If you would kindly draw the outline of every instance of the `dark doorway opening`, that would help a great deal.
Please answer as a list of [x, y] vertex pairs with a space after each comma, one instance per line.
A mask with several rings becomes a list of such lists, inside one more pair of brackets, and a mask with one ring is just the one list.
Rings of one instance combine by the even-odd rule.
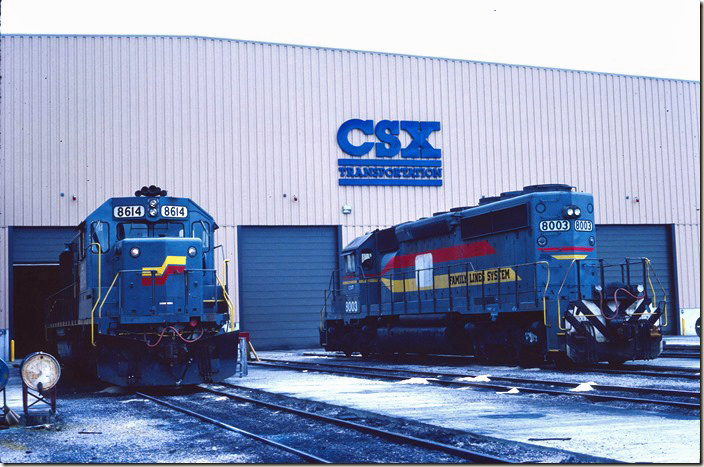
[[45, 334], [45, 299], [55, 293], [60, 283], [59, 270], [58, 265], [28, 265], [24, 266], [13, 266], [13, 309], [11, 337], [15, 342], [15, 353], [17, 360], [32, 352], [41, 351], [51, 352]]

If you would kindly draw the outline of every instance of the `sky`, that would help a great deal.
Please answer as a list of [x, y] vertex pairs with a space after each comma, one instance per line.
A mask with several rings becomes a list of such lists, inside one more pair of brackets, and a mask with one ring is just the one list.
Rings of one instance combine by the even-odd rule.
[[415, 55], [690, 80], [700, 81], [701, 41], [700, 29], [701, 11], [699, 0], [386, 0], [358, 0], [347, 2], [323, 0], [5, 0], [1, 4], [0, 33], [164, 35], [201, 36]]

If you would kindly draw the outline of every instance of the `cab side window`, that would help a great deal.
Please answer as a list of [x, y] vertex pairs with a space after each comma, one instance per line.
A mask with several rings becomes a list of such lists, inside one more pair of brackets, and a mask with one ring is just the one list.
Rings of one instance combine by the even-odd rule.
[[109, 234], [109, 224], [101, 221], [96, 221], [92, 223], [91, 222], [90, 233], [91, 253], [98, 253], [98, 243], [100, 246], [101, 253], [106, 253], [110, 249]]
[[345, 269], [347, 273], [354, 273], [355, 271], [355, 266], [354, 255], [355, 254], [351, 253], [344, 256], [343, 257], [344, 259]]
[[372, 250], [362, 250], [360, 258], [362, 267], [365, 271], [373, 270], [374, 266], [373, 255]]
[[201, 239], [203, 247], [203, 251], [209, 251], [210, 247], [210, 228], [209, 223], [203, 221], [199, 221], [192, 224], [192, 237]]

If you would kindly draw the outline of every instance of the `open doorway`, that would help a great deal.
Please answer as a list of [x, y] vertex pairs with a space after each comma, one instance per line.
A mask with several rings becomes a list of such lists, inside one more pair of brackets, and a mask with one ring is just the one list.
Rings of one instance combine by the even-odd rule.
[[58, 265], [14, 265], [13, 270], [13, 307], [11, 337], [15, 342], [15, 355], [18, 360], [30, 353], [38, 351], [50, 351], [45, 333], [45, 312], [44, 307], [45, 299], [57, 291], [60, 281]]

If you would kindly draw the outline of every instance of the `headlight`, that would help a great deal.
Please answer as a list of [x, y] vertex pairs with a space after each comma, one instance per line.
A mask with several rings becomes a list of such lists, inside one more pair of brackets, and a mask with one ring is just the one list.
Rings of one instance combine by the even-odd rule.
[[141, 253], [139, 248], [138, 247], [134, 247], [130, 249], [130, 256], [134, 258], [135, 258], [139, 257], [140, 253]]
[[153, 208], [152, 207], [149, 211], [149, 215], [152, 217], [155, 217], [157, 214], [157, 209]]
[[644, 291], [644, 286], [640, 284], [638, 284], [636, 288], [638, 292], [639, 293], [643, 293]]
[[578, 217], [581, 215], [581, 212], [580, 208], [575, 208], [574, 210], [574, 214], [577, 218]]
[[187, 252], [190, 257], [195, 257], [197, 253], [197, 249], [194, 247], [192, 246], [188, 248]]
[[158, 205], [158, 200], [157, 200], [153, 198], [149, 200], [148, 203], [151, 208], [156, 208]]
[[574, 210], [572, 208], [568, 208], [566, 211], [567, 215], [571, 217], [572, 216], [574, 215]]
[[590, 236], [589, 238], [589, 242], [590, 246], [594, 246], [595, 244], [595, 238], [594, 236]]
[[542, 247], [546, 245], [547, 243], [547, 241], [546, 237], [542, 236], [539, 236], [537, 240], [537, 244]]

